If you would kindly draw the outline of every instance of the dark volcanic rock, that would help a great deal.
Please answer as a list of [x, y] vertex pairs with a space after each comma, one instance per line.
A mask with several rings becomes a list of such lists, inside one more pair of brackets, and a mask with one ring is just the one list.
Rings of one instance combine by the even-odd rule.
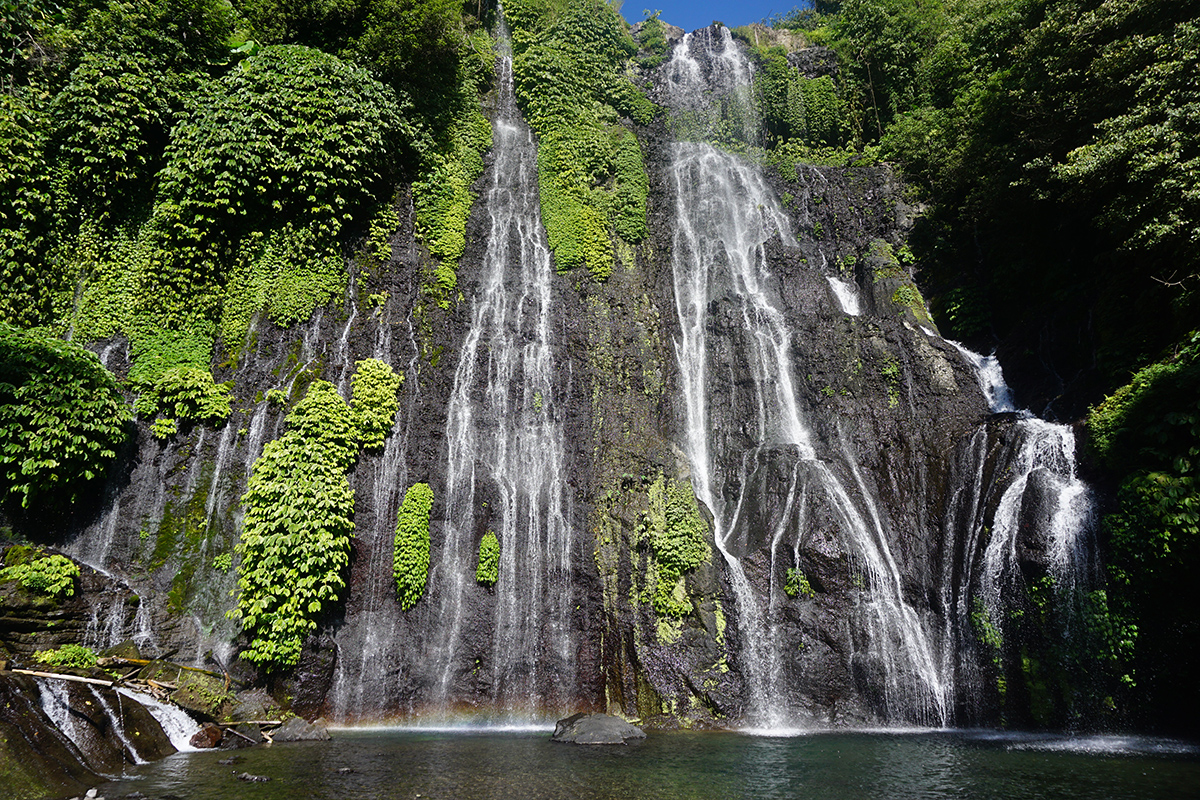
[[204, 749], [216, 747], [223, 739], [224, 733], [218, 725], [211, 723], [206, 723], [189, 739], [189, 744], [193, 747]]
[[266, 776], [254, 775], [247, 772], [244, 772], [236, 776], [238, 780], [246, 782], [252, 782], [256, 783], [269, 781], [272, 779]]
[[623, 744], [629, 739], [638, 739], [645, 738], [645, 732], [617, 717], [605, 714], [594, 714], [578, 713], [558, 722], [552, 740], [556, 742], [583, 744]]
[[273, 741], [278, 742], [311, 741], [326, 741], [331, 738], [323, 724], [312, 724], [299, 717], [294, 717], [287, 721], [272, 734]]

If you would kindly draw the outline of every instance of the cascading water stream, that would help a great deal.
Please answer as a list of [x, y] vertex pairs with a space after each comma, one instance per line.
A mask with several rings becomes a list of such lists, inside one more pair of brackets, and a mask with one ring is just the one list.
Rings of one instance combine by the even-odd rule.
[[[1077, 476], [1074, 432], [1070, 426], [1041, 420], [1027, 411], [1019, 411], [1014, 426], [1016, 442], [1009, 455], [1007, 468], [1012, 477], [1001, 495], [992, 518], [990, 533], [982, 558], [983, 568], [979, 589], [982, 599], [993, 619], [1000, 619], [1004, 609], [1004, 588], [1017, 575], [1018, 550], [1024, 506], [1031, 495], [1041, 495], [1044, 505], [1051, 506], [1043, 521], [1047, 529], [1048, 567], [1059, 596], [1072, 598], [1078, 589], [1093, 582], [1096, 572], [1091, 543], [1094, 501], [1091, 489]], [[975, 369], [978, 381], [994, 414], [1017, 411], [995, 355], [981, 356], [956, 343], [952, 343]]]
[[447, 710], [455, 699], [455, 679], [470, 670], [463, 658], [468, 593], [485, 591], [474, 583], [478, 544], [485, 530], [494, 531], [500, 542], [499, 576], [491, 599], [490, 652], [478, 666], [489, 678], [493, 706], [503, 713], [537, 713], [562, 708], [574, 684], [574, 649], [568, 621], [572, 606], [570, 508], [565, 469], [562, 419], [554, 379], [550, 253], [539, 217], [535, 144], [514, 103], [509, 35], [501, 18], [498, 39], [498, 107], [493, 125], [495, 158], [486, 203], [491, 222], [478, 291], [472, 301], [470, 326], [463, 345], [448, 406], [447, 436], [449, 455], [446, 489], [446, 523], [441, 555], [430, 581], [440, 596], [437, 626], [442, 641], [432, 654], [442, 671], [434, 702]]
[[[782, 458], [792, 464], [791, 486], [779, 526], [797, 519], [794, 530], [771, 532], [772, 561], [786, 534], [802, 537], [806, 505], [819, 494], [865, 570], [860, 622], [867, 630], [871, 658], [881, 666], [886, 716], [944, 725], [948, 720], [948, 686], [921, 619], [905, 601], [898, 567], [890, 552], [886, 526], [846, 445], [837, 453], [819, 454], [798, 403], [791, 361], [791, 333], [775, 298], [764, 246], [775, 236], [787, 247], [797, 244], [786, 216], [757, 169], [707, 144], [682, 142], [674, 145], [671, 173], [676, 194], [675, 230], [672, 263], [680, 336], [676, 346], [686, 410], [686, 444], [696, 496], [713, 512], [716, 543], [725, 559], [736, 598], [749, 700], [746, 720], [754, 726], [777, 727], [791, 723], [781, 665], [774, 581], [763, 597], [750, 578], [741, 551], [746, 509], [760, 498], [750, 496], [751, 474], [759, 458]], [[702, 116], [697, 97], [721, 105], [724, 115], [748, 94], [750, 68], [726, 32], [718, 50], [698, 59], [690, 34], [677, 47], [668, 67], [668, 98], [687, 98], [674, 110], [677, 133], [688, 133], [690, 121]], [[720, 373], [734, 363], [746, 365], [752, 378], [749, 389]], [[860, 496], [861, 509], [834, 470], [823, 458], [837, 458]], [[753, 419], [713, 419], [713, 410], [737, 407]], [[740, 473], [720, 464], [742, 452]], [[752, 119], [754, 114], [738, 112], [739, 120]], [[736, 102], [718, 103], [722, 93]]]
[[[356, 529], [357, 559], [366, 562], [364, 579], [352, 588], [350, 603], [354, 608], [338, 638], [339, 657], [331, 697], [335, 719], [346, 722], [364, 720], [372, 715], [393, 711], [395, 707], [395, 675], [400, 672], [400, 638], [397, 633], [400, 622], [394, 601], [393, 554], [396, 512], [408, 482], [408, 471], [404, 456], [408, 449], [415, 403], [411, 398], [397, 416], [390, 436], [386, 439], [382, 456], [373, 466], [370, 496], [363, 505], [373, 509], [371, 523]], [[405, 372], [405, 383], [413, 393], [421, 390], [417, 375], [419, 353], [410, 316], [407, 323], [411, 356]], [[391, 351], [391, 326], [385, 316], [380, 316], [373, 357], [384, 360]]]

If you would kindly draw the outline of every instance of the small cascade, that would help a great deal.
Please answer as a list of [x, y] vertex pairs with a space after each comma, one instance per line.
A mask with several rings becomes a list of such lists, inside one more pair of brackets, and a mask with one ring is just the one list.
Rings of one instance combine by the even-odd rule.
[[859, 297], [856, 286], [852, 283], [836, 277], [828, 276], [827, 280], [841, 310], [846, 314], [852, 316], [859, 316], [861, 312]]
[[672, 110], [672, 129], [677, 139], [702, 140], [719, 140], [730, 144], [755, 145], [760, 143], [762, 132], [759, 113], [752, 95], [752, 66], [741, 51], [727, 26], [716, 25], [687, 33], [675, 47], [671, 59], [665, 67], [665, 84], [662, 88], [663, 100]]
[[340, 364], [337, 383], [338, 391], [343, 397], [347, 396], [350, 378], [354, 368], [354, 362], [350, 350], [350, 334], [358, 313], [357, 286], [355, 271], [351, 270], [349, 285], [347, 291], [347, 302], [350, 312], [340, 333], [335, 348], [333, 364]]
[[118, 586], [114, 585], [91, 599], [92, 605], [89, 619], [84, 634], [83, 645], [99, 652], [125, 641], [126, 621], [129, 613], [126, 604], [128, 594]]
[[[888, 527], [845, 441], [833, 452], [820, 452], [800, 404], [793, 375], [792, 334], [777, 299], [777, 282], [768, 269], [765, 246], [775, 237], [787, 248], [797, 244], [786, 215], [758, 169], [705, 143], [675, 143], [670, 174], [677, 194], [672, 265], [680, 333], [676, 348], [686, 409], [685, 436], [695, 492], [714, 517], [716, 543], [726, 561], [742, 634], [741, 659], [750, 697], [745, 719], [753, 726], [778, 727], [796, 723], [785, 679], [779, 626], [782, 574], [799, 556], [781, 562], [780, 552], [796, 552], [820, 519], [837, 529], [850, 548], [862, 577], [856, 625], [862, 632], [860, 656], [880, 696], [884, 718], [943, 725], [947, 723], [949, 689], [924, 621], [905, 600], [899, 568], [891, 553]], [[721, 41], [719, 48], [699, 55], [693, 39], [684, 37], [666, 70], [671, 77], [670, 96], [692, 98], [672, 111], [677, 119], [692, 119], [696, 98], [708, 98], [717, 116], [727, 120], [737, 98], [748, 92], [749, 66], [727, 67], [727, 62], [745, 58], [731, 41]], [[764, 525], [771, 556], [765, 580], [753, 563]], [[772, 476], [788, 481], [783, 503], [764, 488]], [[858, 311], [856, 297], [836, 294], [844, 312]], [[744, 365], [750, 379], [731, 373], [734, 364]], [[716, 84], [698, 83], [717, 75]]]
[[[1019, 571], [1019, 550], [1022, 546], [1044, 551], [1045, 561], [1059, 596], [1071, 598], [1081, 589], [1094, 583], [1097, 571], [1091, 537], [1095, 502], [1090, 488], [1077, 476], [1074, 431], [1070, 426], [1041, 420], [1023, 409], [1013, 425], [1014, 444], [1008, 451], [1004, 469], [1010, 477], [996, 505], [987, 545], [982, 557], [983, 569], [979, 592], [993, 619], [1000, 619], [1004, 608], [1004, 593]], [[976, 371], [977, 378], [994, 414], [1015, 411], [1012, 395], [995, 355], [982, 356], [953, 343]]]
[[194, 752], [198, 750], [190, 744], [191, 737], [200, 729], [200, 725], [178, 706], [162, 702], [148, 694], [117, 686], [117, 692], [143, 705], [159, 724], [176, 750], [183, 752]]
[[[501, 19], [498, 40], [498, 106], [493, 124], [495, 157], [486, 205], [491, 221], [478, 291], [471, 301], [471, 319], [455, 374], [446, 430], [449, 458], [445, 493], [446, 523], [440, 558], [430, 580], [440, 602], [435, 626], [440, 640], [430, 655], [442, 673], [435, 689], [435, 705], [447, 708], [455, 701], [456, 681], [474, 670], [476, 683], [482, 673], [493, 707], [502, 715], [538, 714], [563, 708], [574, 684], [574, 645], [569, 630], [569, 613], [573, 607], [569, 565], [571, 558], [570, 504], [564, 462], [563, 426], [555, 382], [551, 289], [553, 270], [539, 211], [535, 143], [514, 102], [509, 33]], [[499, 577], [492, 594], [474, 582], [480, 538], [489, 530], [496, 534], [500, 547]], [[468, 638], [476, 652], [465, 655]]]
[[64, 681], [35, 678], [39, 690], [42, 711], [51, 722], [76, 749], [81, 754], [86, 752], [82, 729], [71, 710], [68, 689]]
[[118, 708], [114, 709], [107, 699], [94, 685], [89, 685], [88, 688], [91, 694], [104, 710], [112, 723], [113, 731], [129, 759], [133, 764], [144, 764], [148, 762], [140, 756], [125, 731], [123, 715], [120, 708], [120, 694], [117, 695], [118, 703]]

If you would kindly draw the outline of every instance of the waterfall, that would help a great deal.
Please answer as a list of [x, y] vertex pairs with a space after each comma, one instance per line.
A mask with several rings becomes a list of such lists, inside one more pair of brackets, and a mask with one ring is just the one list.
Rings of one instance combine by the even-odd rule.
[[184, 710], [173, 704], [161, 702], [149, 694], [122, 687], [116, 687], [117, 692], [143, 705], [159, 724], [176, 750], [183, 752], [196, 752], [198, 748], [191, 746], [190, 739], [201, 728]]
[[[553, 267], [539, 213], [535, 144], [515, 105], [512, 82], [512, 59], [507, 29], [501, 19], [498, 41], [498, 106], [494, 122], [494, 162], [486, 206], [491, 217], [479, 288], [471, 301], [470, 323], [454, 378], [447, 419], [448, 467], [445, 492], [445, 537], [430, 581], [439, 599], [436, 626], [439, 642], [431, 655], [440, 670], [434, 701], [445, 709], [462, 695], [455, 681], [471, 672], [473, 683], [483, 677], [494, 708], [505, 714], [559, 710], [574, 686], [574, 649], [568, 620], [572, 608], [570, 506], [564, 462], [563, 423], [555, 382], [551, 287]], [[479, 539], [490, 529], [500, 542], [499, 577], [492, 594], [474, 581]]]
[[[370, 516], [360, 514], [355, 536], [356, 563], [363, 573], [359, 580], [352, 581], [346, 624], [337, 634], [339, 656], [331, 697], [334, 718], [344, 722], [357, 721], [395, 708], [396, 681], [391, 677], [400, 672], [402, 639], [398, 634], [401, 625], [400, 612], [394, 600], [393, 555], [396, 514], [409, 478], [404, 456], [408, 449], [415, 401], [410, 398], [397, 415], [392, 432], [386, 440], [381, 458], [374, 463], [369, 495], [359, 508], [371, 509]], [[405, 384], [409, 392], [419, 392], [417, 348], [411, 316], [407, 321], [411, 356], [405, 372]], [[391, 351], [390, 325], [381, 320], [373, 354], [376, 359], [385, 360]]]
[[[791, 332], [777, 299], [778, 287], [767, 262], [766, 244], [777, 237], [786, 248], [797, 245], [788, 220], [757, 168], [708, 144], [681, 142], [674, 145], [671, 172], [676, 197], [672, 267], [680, 332], [676, 346], [686, 413], [685, 439], [696, 495], [713, 513], [716, 543], [727, 565], [742, 635], [741, 661], [748, 687], [747, 723], [775, 727], [795, 722], [782, 665], [774, 559], [786, 536], [794, 537], [796, 549], [808, 533], [808, 509], [819, 503], [849, 545], [863, 575], [856, 624], [865, 632], [862, 656], [874, 667], [886, 717], [944, 725], [948, 720], [948, 684], [921, 617], [904, 599], [900, 570], [890, 550], [888, 527], [845, 442], [830, 452], [821, 452], [799, 404], [793, 373]], [[707, 99], [720, 117], [735, 109], [739, 121], [755, 116], [738, 110], [749, 89], [750, 66], [722, 28], [718, 51], [698, 55], [691, 34], [678, 44], [667, 70], [670, 85], [666, 96], [690, 99], [673, 109], [677, 119], [695, 119], [698, 99]], [[760, 472], [786, 471], [790, 485], [783, 508], [772, 508], [766, 516], [780, 521], [770, 536], [771, 563], [765, 592], [750, 572], [753, 509], [772, 500], [755, 492]], [[744, 365], [752, 380], [733, 376], [734, 365]], [[852, 314], [848, 298], [841, 307]]]
[[[983, 569], [978, 591], [992, 619], [1000, 619], [1004, 609], [1004, 590], [1016, 577], [1022, 523], [1029, 523], [1029, 514], [1038, 514], [1032, 535], [1045, 536], [1046, 564], [1059, 596], [1072, 599], [1078, 591], [1094, 583], [1097, 571], [1091, 539], [1094, 510], [1093, 491], [1077, 476], [1074, 432], [1071, 426], [1047, 422], [1024, 410], [1018, 412], [1013, 427], [1015, 443], [1009, 450], [1004, 468], [1010, 477], [995, 507], [988, 541], [982, 557]], [[972, 366], [993, 413], [1015, 412], [1012, 396], [995, 355], [983, 356], [951, 342]]]

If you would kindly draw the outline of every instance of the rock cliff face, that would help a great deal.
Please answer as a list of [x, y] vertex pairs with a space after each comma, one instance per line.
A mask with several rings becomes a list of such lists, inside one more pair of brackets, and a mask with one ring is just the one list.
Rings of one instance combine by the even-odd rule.
[[[500, 204], [536, 209], [536, 171], [512, 153], [533, 146], [502, 100], [497, 120], [518, 132], [500, 137], [478, 184], [454, 301], [441, 308], [420, 289], [430, 265], [414, 233], [410, 200], [402, 194], [390, 262], [372, 274], [355, 275], [346, 297], [290, 330], [261, 321], [216, 378], [233, 382], [234, 412], [222, 429], [195, 427], [163, 443], [140, 424], [136, 441], [120, 459], [94, 517], [67, 519], [50, 534], [78, 559], [120, 576], [127, 590], [83, 593], [78, 641], [100, 648], [133, 638], [151, 656], [169, 652], [249, 679], [231, 609], [239, 506], [254, 459], [280, 433], [287, 405], [267, 399], [273, 389], [295, 402], [312, 380], [325, 377], [346, 393], [356, 359], [380, 358], [405, 374], [399, 414], [382, 453], [362, 453], [350, 476], [355, 493], [355, 539], [344, 601], [307, 641], [299, 668], [274, 683], [300, 713], [349, 720], [465, 712], [477, 717], [558, 717], [565, 710], [601, 710], [660, 724], [793, 726], [891, 722], [958, 724], [995, 720], [1002, 699], [974, 700], [991, 679], [990, 658], [969, 623], [992, 516], [1010, 477], [1001, 471], [1014, 418], [993, 418], [973, 366], [935, 331], [902, 254], [913, 213], [888, 167], [804, 167], [784, 176], [705, 145], [680, 146], [667, 118], [637, 129], [650, 181], [650, 238], [621, 258], [607, 283], [580, 273], [529, 275], [546, 244], [535, 213], [505, 229]], [[433, 488], [429, 586], [415, 608], [402, 611], [391, 575], [396, 512], [407, 488], [418, 481]], [[699, 63], [739, 58], [735, 44], [712, 31], [677, 44]], [[502, 561], [494, 588], [473, 581], [478, 544], [488, 530], [499, 534]], [[1032, 534], [1021, 539], [1021, 568], [1046, 572], [1045, 547]], [[118, 376], [128, 369], [126, 344], [119, 338], [97, 346]], [[1032, 502], [1017, 512], [1032, 525], [1046, 512]], [[8, 644], [20, 653], [31, 646], [18, 636]], [[669, 63], [650, 79], [667, 82]]]

